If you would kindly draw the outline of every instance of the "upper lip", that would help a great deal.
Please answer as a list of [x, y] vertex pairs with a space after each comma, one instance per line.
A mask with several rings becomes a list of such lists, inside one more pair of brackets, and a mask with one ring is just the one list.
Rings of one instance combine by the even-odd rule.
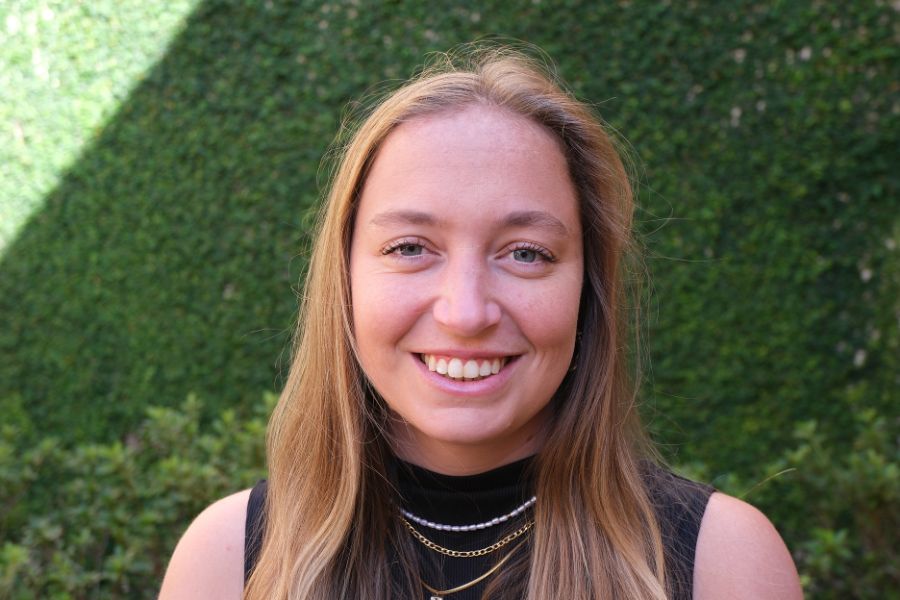
[[483, 360], [499, 358], [511, 358], [517, 356], [522, 353], [512, 353], [505, 351], [475, 350], [449, 349], [434, 349], [432, 350], [426, 350], [417, 352], [417, 354], [440, 356], [463, 359]]

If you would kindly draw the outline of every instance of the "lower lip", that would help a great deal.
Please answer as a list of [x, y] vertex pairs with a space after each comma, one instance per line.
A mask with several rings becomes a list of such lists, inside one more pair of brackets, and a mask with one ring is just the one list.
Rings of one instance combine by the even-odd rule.
[[508, 360], [498, 373], [482, 379], [471, 381], [450, 379], [428, 369], [427, 365], [421, 361], [418, 354], [411, 354], [411, 358], [416, 363], [430, 385], [441, 391], [455, 396], [470, 397], [486, 395], [499, 391], [507, 382], [519, 357], [518, 356]]

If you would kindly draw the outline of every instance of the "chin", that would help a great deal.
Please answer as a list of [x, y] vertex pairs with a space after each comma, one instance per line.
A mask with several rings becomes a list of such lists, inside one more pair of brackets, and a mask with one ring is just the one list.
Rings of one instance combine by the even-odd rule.
[[504, 432], [500, 431], [479, 429], [479, 430], [456, 428], [442, 428], [441, 430], [432, 432], [424, 432], [428, 438], [446, 444], [455, 444], [471, 446], [486, 445], [498, 441], [504, 437]]
[[483, 411], [470, 411], [460, 410], [463, 414], [448, 414], [444, 411], [438, 415], [433, 415], [422, 427], [418, 427], [413, 422], [413, 427], [417, 430], [421, 438], [445, 444], [476, 445], [490, 445], [497, 442], [506, 441], [525, 431], [518, 431], [510, 419], [497, 415], [485, 415]]

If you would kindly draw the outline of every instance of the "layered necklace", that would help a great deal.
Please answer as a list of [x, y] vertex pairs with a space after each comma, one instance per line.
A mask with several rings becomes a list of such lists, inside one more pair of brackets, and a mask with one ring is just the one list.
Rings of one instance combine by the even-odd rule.
[[[401, 509], [401, 521], [414, 539], [430, 551], [454, 558], [475, 558], [489, 555], [507, 546], [526, 535], [534, 525], [533, 519], [526, 518], [520, 526], [488, 546], [473, 550], [456, 550], [444, 547], [430, 539], [415, 527], [413, 523], [426, 528], [444, 532], [477, 532], [512, 521], [524, 513], [535, 504], [537, 498], [533, 496], [510, 512], [483, 522], [466, 525], [450, 525], [438, 523], [420, 517], [405, 509]], [[470, 588], [483, 581], [498, 571], [525, 542], [521, 540], [489, 569], [474, 579], [448, 589], [437, 589], [420, 578], [421, 585], [431, 594], [429, 600], [444, 600], [445, 597]]]

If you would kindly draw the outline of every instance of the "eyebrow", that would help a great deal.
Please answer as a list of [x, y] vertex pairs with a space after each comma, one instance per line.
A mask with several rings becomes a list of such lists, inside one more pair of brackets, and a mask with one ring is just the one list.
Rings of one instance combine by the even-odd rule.
[[382, 227], [397, 225], [404, 225], [408, 224], [417, 225], [433, 225], [437, 224], [437, 219], [430, 214], [425, 212], [412, 210], [390, 210], [375, 215], [371, 220], [369, 224]]
[[[501, 223], [501, 228], [518, 228], [535, 227], [547, 230], [554, 234], [563, 237], [568, 236], [570, 232], [563, 222], [547, 212], [536, 210], [530, 211], [515, 211], [505, 216]], [[436, 226], [443, 224], [430, 213], [414, 210], [392, 210], [377, 214], [371, 220], [369, 224], [382, 227], [397, 225], [417, 225]]]
[[548, 230], [555, 234], [563, 237], [568, 236], [570, 232], [563, 222], [546, 212], [535, 210], [533, 211], [518, 211], [510, 213], [504, 220], [504, 226], [509, 227], [535, 227]]

